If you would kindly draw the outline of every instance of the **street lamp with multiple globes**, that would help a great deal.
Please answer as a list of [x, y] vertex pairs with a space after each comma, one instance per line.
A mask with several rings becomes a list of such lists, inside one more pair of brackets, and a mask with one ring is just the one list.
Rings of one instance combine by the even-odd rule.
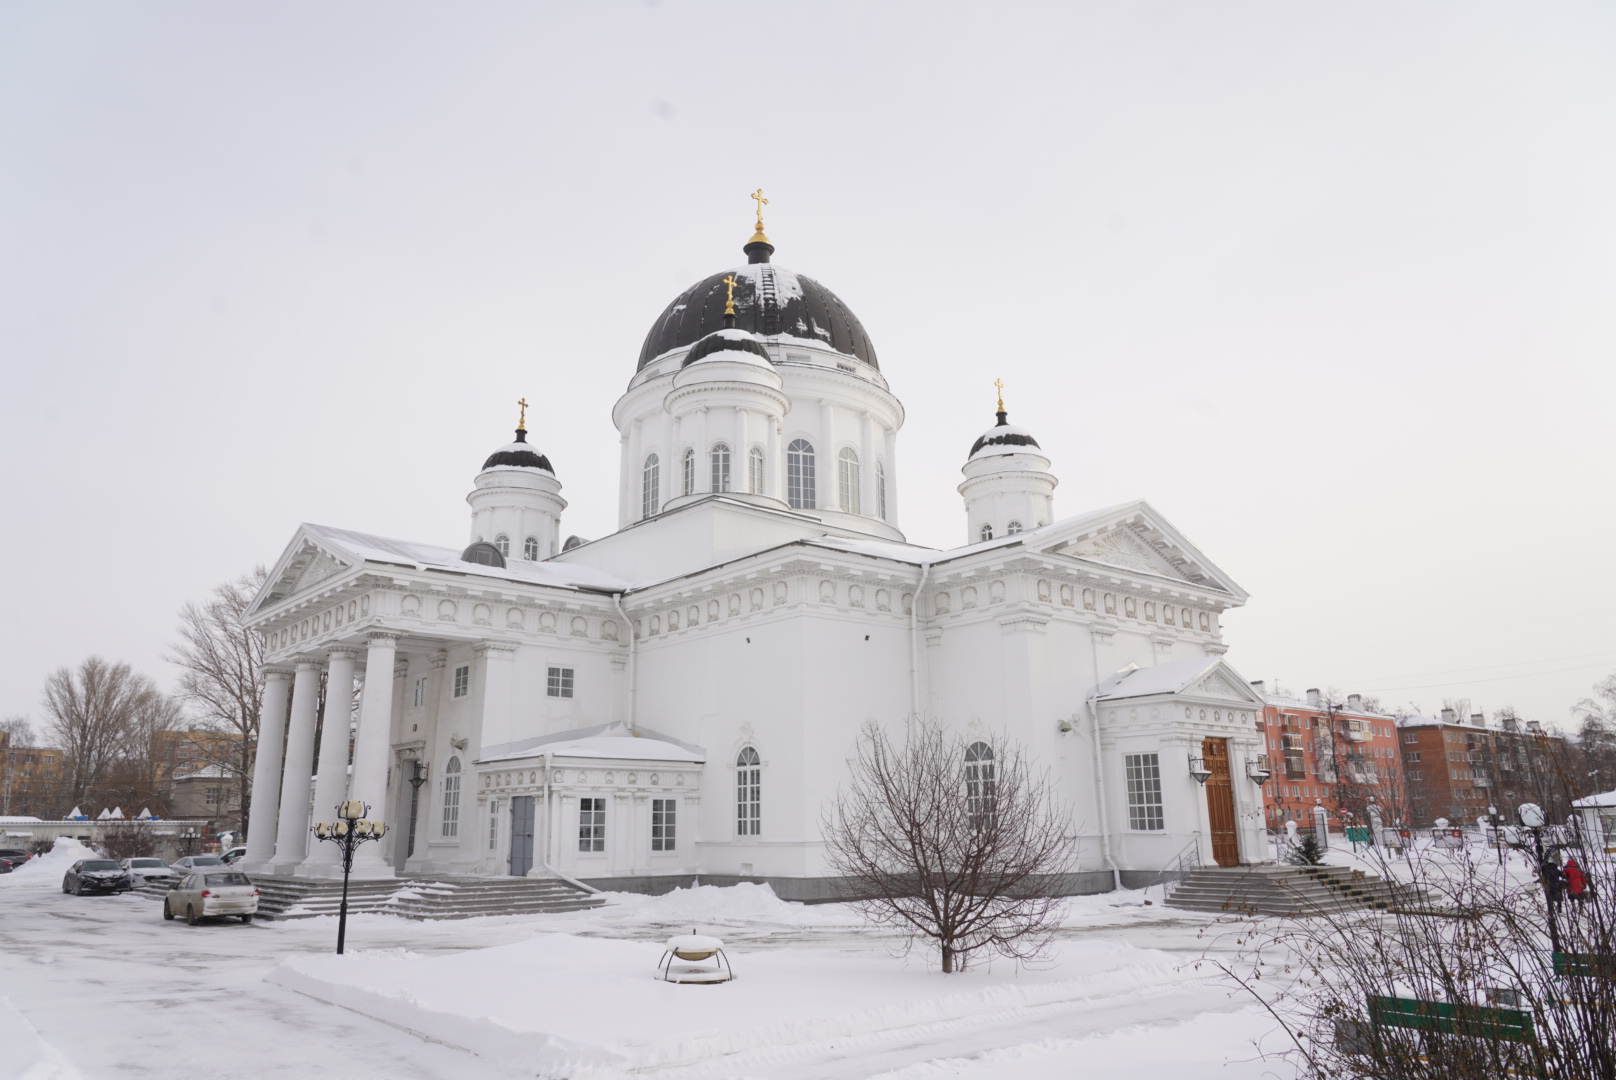
[[339, 955], [344, 953], [346, 919], [348, 903], [348, 884], [355, 851], [362, 842], [383, 839], [387, 826], [381, 821], [365, 820], [371, 806], [359, 800], [346, 800], [337, 807], [337, 821], [316, 823], [313, 830], [318, 840], [337, 843], [342, 856], [343, 886], [339, 917], [339, 928], [336, 951]]

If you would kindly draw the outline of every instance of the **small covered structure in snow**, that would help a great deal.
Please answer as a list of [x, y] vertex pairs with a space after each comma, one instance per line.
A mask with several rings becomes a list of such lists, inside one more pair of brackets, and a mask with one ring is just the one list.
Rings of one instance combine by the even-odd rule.
[[1616, 853], [1616, 790], [1586, 797], [1573, 802], [1574, 813], [1581, 817], [1583, 832], [1591, 845], [1608, 853]]
[[663, 981], [690, 984], [710, 984], [726, 982], [734, 979], [734, 973], [724, 952], [722, 941], [715, 937], [693, 934], [679, 935], [669, 938], [657, 974]]

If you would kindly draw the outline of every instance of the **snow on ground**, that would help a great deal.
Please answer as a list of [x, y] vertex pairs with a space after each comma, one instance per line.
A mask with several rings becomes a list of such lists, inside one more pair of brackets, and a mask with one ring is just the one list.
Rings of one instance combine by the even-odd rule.
[[[937, 975], [919, 950], [904, 958], [897, 935], [868, 927], [847, 906], [786, 904], [762, 886], [688, 888], [658, 897], [612, 893], [602, 908], [561, 914], [424, 922], [367, 914], [349, 919], [347, 957], [334, 957], [335, 918], [193, 927], [161, 920], [159, 900], [138, 894], [79, 898], [59, 893], [62, 871], [84, 853], [62, 848], [0, 880], [0, 987], [14, 1009], [0, 1009], [0, 1047], [40, 1045], [38, 1052], [0, 1052], [0, 1079], [11, 1080], [20, 1059], [58, 1069], [27, 1080], [93, 1080], [168, 1075], [176, 1062], [206, 1057], [210, 1078], [469, 1080], [534, 1074], [531, 1065], [584, 1060], [615, 1075], [656, 1060], [658, 1077], [813, 1078], [1067, 1076], [1077, 1062], [1126, 1061], [1132, 1073], [1198, 1080], [1292, 1075], [1253, 1048], [1275, 1025], [1187, 962], [1202, 954], [1209, 917], [1161, 908], [1158, 892], [1126, 892], [1073, 899], [1048, 963], [1026, 966], [999, 960], [954, 977]], [[672, 986], [652, 979], [665, 937], [694, 930], [723, 937], [740, 979], [724, 986]]]
[[81, 1080], [81, 1075], [56, 1048], [48, 1045], [8, 998], [0, 995], [0, 1076], [14, 1077], [18, 1080]]

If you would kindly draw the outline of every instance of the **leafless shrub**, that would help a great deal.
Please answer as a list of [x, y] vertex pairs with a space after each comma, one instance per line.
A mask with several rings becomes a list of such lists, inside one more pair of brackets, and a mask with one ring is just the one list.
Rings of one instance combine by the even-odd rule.
[[[1293, 1047], [1284, 1054], [1308, 1080], [1491, 1080], [1514, 1074], [1579, 1080], [1616, 1079], [1616, 874], [1607, 855], [1591, 846], [1568, 846], [1590, 883], [1583, 899], [1548, 902], [1544, 887], [1518, 871], [1537, 862], [1530, 852], [1514, 851], [1511, 874], [1486, 849], [1450, 852], [1422, 849], [1398, 858], [1381, 851], [1381, 874], [1417, 884], [1424, 898], [1388, 910], [1344, 909], [1297, 920], [1245, 922], [1234, 930], [1240, 948], [1236, 962], [1206, 958], [1263, 1004], [1282, 1025]], [[1424, 1030], [1375, 1022], [1386, 1016], [1370, 1008], [1376, 998], [1435, 1003], [1416, 1007], [1431, 1014]], [[1529, 1037], [1516, 1023], [1525, 1020]]]
[[108, 822], [100, 827], [101, 838], [96, 845], [106, 858], [117, 860], [150, 856], [155, 853], [154, 838], [149, 828], [129, 822], [115, 823]]
[[1070, 814], [1058, 803], [1046, 775], [1034, 775], [1021, 749], [1003, 740], [967, 740], [948, 734], [937, 722], [917, 721], [909, 726], [904, 744], [898, 745], [872, 723], [861, 736], [849, 784], [839, 792], [823, 823], [829, 864], [867, 918], [902, 931], [908, 947], [921, 940], [939, 948], [943, 973], [960, 971], [980, 950], [1026, 960], [1039, 956], [1053, 933], [1062, 904], [1055, 895], [1072, 865], [1074, 842], [1069, 834]]

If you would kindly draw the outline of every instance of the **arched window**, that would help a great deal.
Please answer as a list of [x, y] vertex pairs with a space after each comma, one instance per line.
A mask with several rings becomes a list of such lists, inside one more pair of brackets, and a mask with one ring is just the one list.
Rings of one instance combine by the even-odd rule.
[[442, 817], [442, 835], [446, 838], [457, 837], [458, 830], [460, 803], [461, 763], [457, 755], [450, 758], [445, 768], [445, 772]]
[[738, 754], [736, 778], [736, 835], [741, 836], [760, 836], [761, 774], [760, 759], [754, 748], [746, 747]]
[[815, 478], [815, 455], [813, 446], [805, 439], [795, 439], [787, 446], [787, 500], [790, 507], [798, 509], [813, 509], [816, 505]]
[[731, 491], [730, 460], [731, 453], [730, 448], [725, 442], [715, 443], [710, 453], [711, 463], [711, 491], [718, 493]]
[[502, 557], [508, 558], [510, 554], [510, 539], [508, 535], [504, 534], [498, 534], [494, 542]]
[[658, 454], [652, 453], [646, 458], [642, 474], [642, 519], [646, 519], [654, 515], [658, 510], [660, 478]]
[[877, 516], [882, 521], [887, 521], [887, 502], [886, 477], [883, 463], [878, 459], [876, 463], [876, 486]]
[[748, 491], [752, 494], [760, 495], [764, 493], [764, 454], [761, 448], [753, 447], [748, 454]]
[[980, 533], [980, 537], [981, 541], [988, 541], [993, 539], [993, 532], [991, 524], [986, 523], [981, 526]]
[[841, 450], [838, 456], [840, 507], [843, 512], [857, 515], [862, 513], [860, 493], [860, 463], [856, 452], [850, 446]]
[[1021, 522], [1017, 521], [1012, 521], [1008, 523], [1007, 531], [1007, 535], [1015, 535], [1023, 531], [1023, 526]]
[[965, 781], [968, 818], [973, 826], [980, 827], [992, 824], [996, 808], [996, 777], [993, 751], [987, 743], [978, 741], [967, 747], [965, 754]]
[[686, 448], [682, 460], [682, 495], [693, 495], [695, 491], [695, 454], [693, 449]]
[[524, 540], [524, 558], [529, 561], [537, 561], [539, 558], [539, 542], [537, 537], [529, 536]]

